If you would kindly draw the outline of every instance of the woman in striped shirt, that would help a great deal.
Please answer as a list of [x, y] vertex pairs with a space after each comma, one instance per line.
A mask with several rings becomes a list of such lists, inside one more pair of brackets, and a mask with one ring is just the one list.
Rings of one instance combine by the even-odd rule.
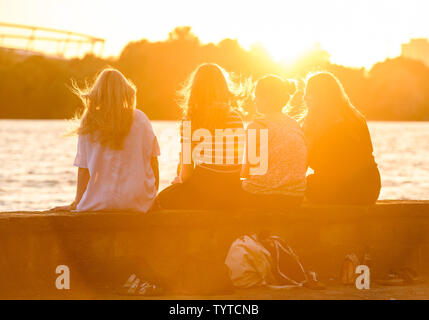
[[233, 92], [228, 75], [222, 68], [215, 64], [201, 64], [191, 76], [188, 84], [182, 92], [184, 102], [182, 107], [184, 111], [184, 118], [181, 124], [181, 155], [180, 172], [171, 186], [162, 191], [157, 197], [156, 204], [157, 208], [170, 209], [226, 209], [239, 206], [240, 202], [241, 188], [240, 174], [245, 142], [245, 133], [243, 123], [238, 113], [233, 110], [238, 98]]

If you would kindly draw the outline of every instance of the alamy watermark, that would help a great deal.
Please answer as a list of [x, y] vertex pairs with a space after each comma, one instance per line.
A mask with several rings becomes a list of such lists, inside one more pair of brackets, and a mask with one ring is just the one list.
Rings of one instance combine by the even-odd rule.
[[[241, 128], [214, 129], [214, 137], [211, 131], [205, 128], [199, 128], [192, 131], [191, 121], [183, 121], [182, 126], [182, 164], [208, 164], [225, 165], [244, 164], [246, 160], [249, 165], [249, 175], [264, 175], [268, 169], [268, 129], [250, 129], [246, 130]], [[165, 144], [167, 142], [166, 153], [161, 155], [161, 160], [170, 161], [175, 158], [173, 153], [177, 152], [177, 139], [174, 139], [175, 133], [170, 130], [160, 134], [160, 140]]]
[[369, 290], [370, 288], [370, 269], [368, 266], [364, 265], [359, 265], [358, 267], [357, 265], [355, 272], [360, 275], [356, 278], [355, 283], [356, 288], [360, 290]]
[[55, 273], [60, 275], [56, 278], [55, 285], [58, 290], [70, 290], [70, 269], [68, 266], [64, 265], [60, 265], [56, 267]]

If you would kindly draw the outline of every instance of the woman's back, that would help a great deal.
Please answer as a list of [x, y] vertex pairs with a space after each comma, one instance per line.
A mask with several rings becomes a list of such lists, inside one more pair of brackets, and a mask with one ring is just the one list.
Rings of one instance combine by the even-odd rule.
[[365, 120], [360, 120], [354, 119], [354, 121], [339, 121], [333, 124], [318, 136], [313, 138], [309, 150], [309, 166], [317, 173], [323, 176], [329, 176], [339, 178], [355, 174], [368, 167], [376, 166], [375, 160], [373, 154], [373, 147], [368, 127]]
[[307, 180], [307, 189], [306, 196], [311, 202], [341, 204], [373, 204], [379, 196], [381, 186], [380, 175], [373, 154], [373, 148], [370, 135], [365, 117], [353, 106], [340, 81], [332, 73], [322, 72], [314, 74], [307, 80], [304, 99], [308, 109], [305, 124], [305, 131], [309, 146], [309, 166], [314, 170], [314, 174], [310, 175]]
[[181, 150], [180, 171], [172, 185], [164, 190], [157, 196], [157, 207], [168, 209], [210, 209], [231, 208], [236, 201], [238, 195], [241, 191], [241, 183], [240, 179], [241, 161], [238, 138], [233, 136], [241, 134], [244, 146], [245, 135], [242, 121], [237, 113], [232, 110], [238, 106], [238, 98], [227, 72], [218, 65], [210, 63], [201, 64], [191, 75], [186, 85], [180, 93], [183, 103], [184, 119], [181, 132]]
[[[245, 139], [244, 124], [239, 114], [234, 111], [229, 111], [226, 115], [224, 119], [209, 129], [212, 137], [212, 142], [210, 146], [207, 146], [206, 150], [211, 156], [210, 160], [204, 163], [195, 160], [196, 166], [213, 172], [222, 173], [235, 173], [238, 178], [241, 170], [242, 158], [244, 150]], [[199, 155], [201, 159], [205, 157], [203, 149]], [[193, 142], [193, 147], [195, 146], [195, 142]], [[219, 137], [221, 133], [223, 137]]]
[[125, 139], [121, 150], [114, 150], [97, 142], [95, 133], [93, 138], [88, 134], [79, 136], [78, 151], [74, 165], [89, 170], [91, 178], [88, 184], [86, 191], [77, 207], [77, 211], [124, 210], [142, 211], [146, 212], [151, 206], [156, 195], [155, 178], [151, 164], [151, 158], [159, 155], [159, 147], [150, 122], [146, 115], [141, 110], [135, 110], [133, 123], [128, 134]]
[[277, 115], [273, 116], [268, 116], [264, 119], [259, 120], [249, 127], [259, 129], [268, 129], [268, 171], [263, 175], [250, 175], [243, 183], [243, 187], [247, 192], [266, 194], [280, 194], [294, 196], [302, 196], [305, 191], [305, 179], [307, 168], [307, 149], [303, 131], [296, 121], [285, 115]]

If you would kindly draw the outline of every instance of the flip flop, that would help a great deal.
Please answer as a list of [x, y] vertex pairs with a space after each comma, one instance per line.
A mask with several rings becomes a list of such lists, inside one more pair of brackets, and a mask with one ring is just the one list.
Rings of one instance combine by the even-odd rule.
[[140, 283], [140, 279], [136, 278], [130, 287], [128, 288], [127, 293], [129, 295], [136, 295], [136, 293]]
[[406, 267], [405, 268], [395, 269], [392, 271], [405, 281], [406, 284], [419, 284], [423, 282], [422, 278], [420, 277], [419, 276], [417, 272], [410, 268]]
[[136, 274], [132, 274], [127, 280], [121, 288], [116, 293], [116, 294], [123, 295], [134, 295], [137, 289], [140, 282], [140, 279], [138, 279]]
[[123, 288], [126, 288], [128, 290], [132, 285], [136, 279], [137, 278], [136, 274], [131, 274], [130, 276], [123, 286]]
[[402, 286], [406, 284], [406, 280], [398, 275], [397, 273], [391, 271], [387, 276], [385, 279], [374, 280], [376, 281], [373, 281], [377, 284], [385, 286]]
[[308, 272], [307, 275], [307, 279], [303, 284], [303, 286], [309, 289], [314, 290], [324, 290], [326, 289], [326, 285], [317, 279], [317, 274], [314, 272]]
[[163, 291], [159, 286], [152, 284], [148, 282], [143, 282], [140, 286], [139, 290], [137, 292], [138, 295], [141, 296], [157, 296], [162, 295]]

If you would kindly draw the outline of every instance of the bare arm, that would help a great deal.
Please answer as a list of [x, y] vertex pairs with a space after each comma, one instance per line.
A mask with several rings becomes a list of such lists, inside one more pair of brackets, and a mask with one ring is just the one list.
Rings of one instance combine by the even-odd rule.
[[250, 128], [247, 128], [246, 131], [246, 142], [245, 147], [244, 162], [242, 166], [241, 174], [241, 178], [245, 178], [244, 179], [248, 178], [249, 172], [248, 152], [249, 146], [249, 144], [247, 130]]
[[77, 181], [77, 187], [75, 199], [72, 204], [69, 205], [56, 207], [48, 211], [68, 211], [75, 210], [77, 206], [81, 200], [87, 188], [88, 183], [90, 178], [90, 174], [88, 169], [84, 168], [79, 168], [78, 170]]
[[[248, 126], [246, 130], [246, 144], [245, 149], [244, 162], [242, 166], [241, 177], [244, 178], [248, 178], [249, 176], [249, 169], [251, 165], [248, 160], [249, 145], [249, 141], [248, 130], [251, 129], [256, 130], [260, 129], [260, 126], [252, 122]], [[257, 131], [256, 140], [256, 148], [260, 147], [259, 146], [259, 131]]]
[[183, 166], [182, 164], [180, 175], [181, 182], [184, 182], [190, 178], [193, 172], [194, 168], [193, 164], [184, 164]]
[[184, 149], [183, 144], [182, 142], [181, 149], [180, 158], [180, 162], [178, 166], [178, 175], [172, 182], [172, 184], [180, 183], [184, 182], [190, 178], [193, 172], [194, 168], [194, 163], [188, 164], [184, 164], [183, 159]]
[[180, 179], [182, 183], [189, 179], [191, 176], [193, 172], [194, 168], [194, 164], [191, 158], [191, 164], [184, 164], [183, 160], [184, 156], [184, 152], [185, 152], [183, 143], [182, 142], [181, 149], [181, 156], [180, 163], [181, 161]]
[[[243, 166], [242, 164], [241, 177], [242, 178], [248, 178], [249, 174], [249, 167], [247, 151], [248, 145], [246, 141], [245, 153]], [[247, 136], [246, 139], [247, 141]]]
[[74, 203], [73, 202], [74, 206], [73, 210], [78, 205], [82, 198], [87, 188], [88, 183], [90, 178], [90, 174], [88, 169], [86, 168], [80, 168], [78, 169], [77, 188], [76, 195]]
[[157, 191], [159, 188], [159, 166], [158, 157], [152, 157], [151, 160], [151, 165], [155, 178], [155, 184]]

